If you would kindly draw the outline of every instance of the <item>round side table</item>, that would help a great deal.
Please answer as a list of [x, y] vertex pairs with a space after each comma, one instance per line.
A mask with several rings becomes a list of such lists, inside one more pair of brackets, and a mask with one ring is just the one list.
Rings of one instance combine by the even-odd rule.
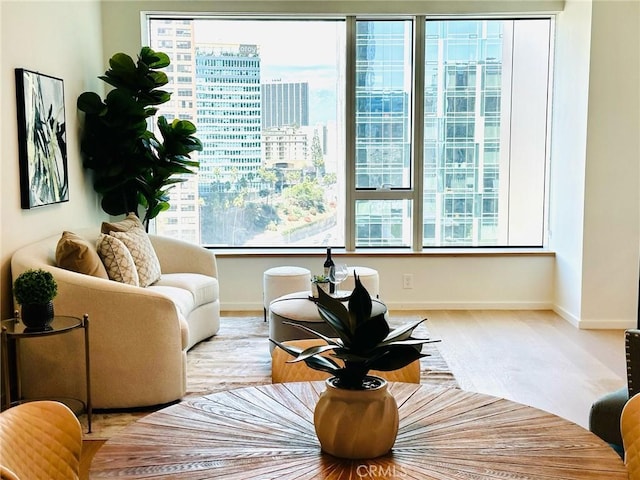
[[11, 387], [9, 369], [9, 346], [13, 346], [13, 366], [15, 371], [16, 389], [17, 398], [14, 403], [22, 402], [19, 358], [19, 342], [31, 338], [64, 334], [80, 328], [84, 329], [84, 342], [86, 385], [86, 403], [79, 399], [76, 400], [81, 403], [87, 414], [88, 432], [91, 433], [92, 410], [91, 397], [90, 370], [89, 339], [89, 318], [86, 313], [82, 318], [67, 316], [55, 316], [49, 325], [41, 329], [30, 329], [20, 321], [16, 312], [16, 317], [1, 321], [2, 370], [4, 379], [5, 399], [4, 409], [11, 407], [12, 403], [11, 396]]

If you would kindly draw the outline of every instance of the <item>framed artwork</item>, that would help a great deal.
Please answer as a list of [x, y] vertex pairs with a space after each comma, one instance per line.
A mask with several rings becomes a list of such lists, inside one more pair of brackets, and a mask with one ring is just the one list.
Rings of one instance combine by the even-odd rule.
[[63, 80], [61, 79], [24, 69], [15, 69], [17, 104], [21, 206], [24, 209], [68, 201], [68, 177], [64, 96]]

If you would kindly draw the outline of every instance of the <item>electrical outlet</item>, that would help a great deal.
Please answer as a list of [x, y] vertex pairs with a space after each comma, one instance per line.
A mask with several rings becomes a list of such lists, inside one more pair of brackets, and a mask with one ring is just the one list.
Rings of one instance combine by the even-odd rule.
[[402, 281], [403, 279], [403, 288], [406, 289], [413, 289], [414, 287], [414, 279], [413, 274], [403, 274]]

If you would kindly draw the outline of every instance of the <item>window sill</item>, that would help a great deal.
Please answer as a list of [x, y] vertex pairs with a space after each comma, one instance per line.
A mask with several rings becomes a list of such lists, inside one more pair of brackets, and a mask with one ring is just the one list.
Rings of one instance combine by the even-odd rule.
[[[348, 252], [344, 249], [332, 247], [332, 254], [342, 257], [424, 257], [485, 257], [532, 256], [555, 256], [555, 252], [541, 247], [517, 247], [509, 248], [505, 247], [485, 248], [432, 248], [417, 252], [406, 249], [374, 248], [360, 249], [356, 251]], [[217, 248], [210, 248], [218, 257], [236, 258], [256, 256], [263, 257], [286, 257], [290, 258], [301, 257], [326, 257], [325, 249], [311, 248], [253, 248], [243, 249], [235, 248], [231, 249]]]

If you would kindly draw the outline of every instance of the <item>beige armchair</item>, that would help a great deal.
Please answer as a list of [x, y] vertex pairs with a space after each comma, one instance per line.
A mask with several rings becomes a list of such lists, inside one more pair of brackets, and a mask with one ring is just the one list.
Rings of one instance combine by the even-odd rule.
[[[81, 317], [85, 313], [89, 315], [92, 403], [94, 408], [122, 408], [146, 406], [167, 403], [180, 399], [186, 391], [186, 353], [194, 344], [215, 334], [219, 330], [220, 307], [215, 254], [206, 249], [186, 242], [159, 236], [149, 236], [160, 262], [163, 277], [157, 282], [144, 288], [66, 270], [56, 266], [55, 251], [60, 235], [55, 235], [20, 249], [14, 253], [11, 263], [13, 279], [28, 268], [42, 268], [52, 272], [58, 284], [58, 294], [54, 301], [55, 314]], [[63, 396], [84, 399], [86, 395], [82, 330], [64, 335], [21, 340], [20, 359], [23, 397]], [[97, 228], [74, 232], [94, 244], [100, 232]]]

